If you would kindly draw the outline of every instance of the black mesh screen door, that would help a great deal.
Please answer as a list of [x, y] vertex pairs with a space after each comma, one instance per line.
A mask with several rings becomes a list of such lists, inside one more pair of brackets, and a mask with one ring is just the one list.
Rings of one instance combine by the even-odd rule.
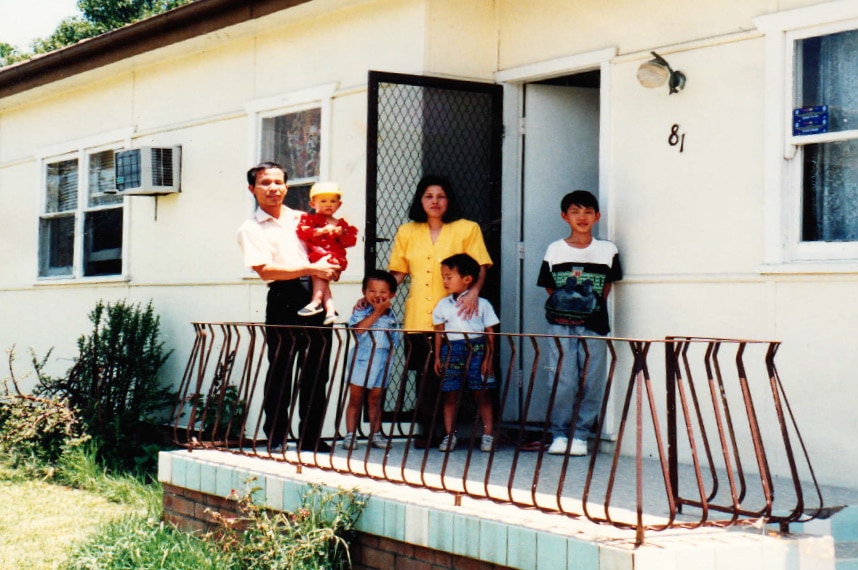
[[[416, 184], [424, 174], [440, 174], [450, 179], [466, 217], [480, 225], [494, 264], [488, 275], [482, 295], [490, 300], [503, 320], [499, 305], [501, 208], [500, 189], [502, 126], [502, 87], [492, 84], [369, 71], [367, 155], [366, 269], [386, 268], [393, 238], [399, 225], [408, 221], [407, 214]], [[393, 410], [401, 396], [400, 411], [411, 409], [414, 397], [409, 378], [402, 373], [403, 363], [399, 361], [387, 392], [385, 410]], [[401, 318], [408, 285], [407, 278], [396, 297], [396, 309]]]

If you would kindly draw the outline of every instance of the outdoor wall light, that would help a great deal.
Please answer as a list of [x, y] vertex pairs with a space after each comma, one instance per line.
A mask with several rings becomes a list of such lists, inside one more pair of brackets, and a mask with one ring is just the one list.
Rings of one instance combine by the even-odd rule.
[[640, 65], [637, 74], [637, 78], [640, 84], [647, 88], [654, 88], [662, 86], [667, 82], [669, 87], [669, 94], [677, 93], [684, 88], [686, 81], [685, 75], [680, 71], [672, 69], [665, 59], [653, 51], [652, 54], [654, 58]]

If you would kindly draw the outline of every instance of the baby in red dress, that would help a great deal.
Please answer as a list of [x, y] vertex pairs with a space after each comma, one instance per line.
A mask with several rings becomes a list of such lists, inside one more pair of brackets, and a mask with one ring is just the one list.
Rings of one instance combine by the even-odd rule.
[[[316, 213], [306, 213], [302, 215], [297, 230], [298, 237], [306, 244], [309, 261], [312, 263], [325, 258], [332, 264], [340, 266], [342, 271], [347, 268], [346, 248], [354, 246], [357, 241], [357, 228], [349, 224], [343, 219], [339, 219], [333, 216], [341, 205], [341, 190], [335, 182], [315, 183], [310, 190], [310, 205]], [[313, 292], [311, 302], [297, 313], [301, 316], [312, 316], [318, 314], [324, 310], [326, 314], [324, 325], [332, 324], [338, 316], [333, 301], [328, 280], [312, 277]]]

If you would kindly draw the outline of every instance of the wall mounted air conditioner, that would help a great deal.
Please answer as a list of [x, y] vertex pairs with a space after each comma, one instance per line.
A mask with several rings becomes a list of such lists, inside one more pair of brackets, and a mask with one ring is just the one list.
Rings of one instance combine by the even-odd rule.
[[158, 195], [180, 192], [180, 177], [181, 147], [148, 147], [148, 146], [118, 151], [114, 155], [114, 168], [116, 192], [123, 195]]

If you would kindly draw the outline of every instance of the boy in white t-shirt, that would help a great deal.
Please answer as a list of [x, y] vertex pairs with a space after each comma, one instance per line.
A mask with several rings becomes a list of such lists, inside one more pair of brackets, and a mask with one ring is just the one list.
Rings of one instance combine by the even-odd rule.
[[[551, 417], [552, 442], [547, 453], [583, 456], [588, 452], [587, 439], [595, 437], [606, 381], [606, 345], [604, 340], [573, 337], [597, 337], [609, 334], [607, 302], [612, 283], [622, 278], [618, 249], [612, 242], [594, 238], [593, 228], [600, 218], [597, 198], [583, 189], [565, 195], [561, 201], [561, 217], [570, 227], [570, 236], [548, 244], [536, 285], [546, 289], [549, 296], [545, 304], [545, 315], [549, 324], [547, 334], [559, 337], [560, 352], [553, 342], [549, 354], [549, 389], [555, 392]], [[577, 401], [579, 407], [575, 426], [571, 425]], [[562, 351], [562, 369], [556, 374], [561, 355]]]
[[491, 304], [485, 298], [479, 298], [478, 312], [469, 319], [462, 319], [456, 301], [478, 278], [480, 271], [479, 263], [469, 255], [463, 253], [448, 257], [440, 263], [444, 289], [451, 294], [438, 302], [432, 314], [435, 333], [434, 370], [442, 380], [443, 408], [445, 435], [439, 447], [442, 452], [454, 451], [457, 442], [454, 423], [457, 402], [464, 383], [473, 393], [483, 424], [480, 450], [489, 453], [493, 446], [493, 405], [487, 390], [497, 387], [493, 372], [494, 335], [485, 335], [484, 332], [493, 332], [499, 320]]

